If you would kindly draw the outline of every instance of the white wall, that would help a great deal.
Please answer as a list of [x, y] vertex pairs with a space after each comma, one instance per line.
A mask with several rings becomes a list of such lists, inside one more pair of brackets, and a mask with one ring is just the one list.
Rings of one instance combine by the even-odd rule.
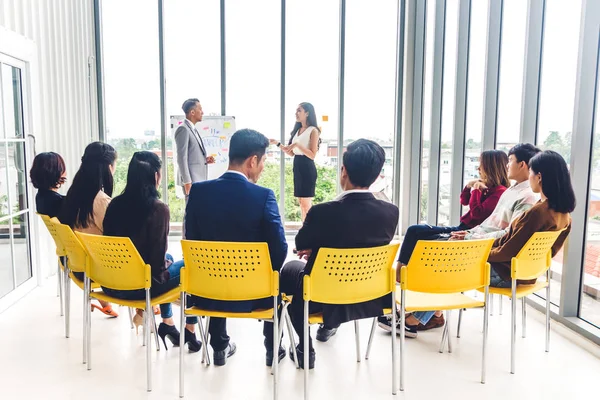
[[[63, 156], [67, 165], [68, 178], [72, 179], [79, 165], [83, 149], [92, 139], [97, 140], [96, 81], [94, 34], [93, 0], [0, 0], [0, 52], [26, 62], [29, 87], [23, 89], [27, 91], [26, 118], [26, 133], [36, 137], [35, 152], [54, 151]], [[34, 214], [32, 251], [38, 270], [38, 282], [55, 271], [54, 246], [41, 222]], [[28, 169], [31, 164], [33, 152], [33, 142], [29, 140]], [[88, 81], [88, 62], [91, 62], [91, 96]], [[90, 121], [90, 98], [92, 111]], [[34, 203], [29, 206], [35, 211]]]

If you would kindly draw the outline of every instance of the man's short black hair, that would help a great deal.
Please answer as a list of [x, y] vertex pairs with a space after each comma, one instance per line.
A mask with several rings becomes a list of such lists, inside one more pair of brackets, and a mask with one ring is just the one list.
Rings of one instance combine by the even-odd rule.
[[182, 106], [182, 109], [186, 115], [195, 107], [198, 102], [199, 104], [199, 99], [195, 98], [190, 98], [185, 101]]
[[350, 181], [354, 186], [366, 188], [370, 187], [380, 174], [385, 161], [385, 151], [380, 145], [373, 141], [365, 139], [360, 139], [349, 144], [343, 156], [343, 165], [348, 175]]
[[262, 134], [257, 131], [250, 129], [241, 129], [236, 131], [231, 138], [229, 150], [229, 160], [231, 165], [239, 165], [249, 158], [256, 155], [260, 159], [264, 155], [269, 144], [269, 140]]
[[528, 165], [531, 158], [537, 154], [541, 152], [541, 150], [535, 146], [529, 143], [522, 143], [516, 145], [509, 150], [508, 155], [510, 158], [510, 155], [514, 155], [518, 162], [524, 162]]

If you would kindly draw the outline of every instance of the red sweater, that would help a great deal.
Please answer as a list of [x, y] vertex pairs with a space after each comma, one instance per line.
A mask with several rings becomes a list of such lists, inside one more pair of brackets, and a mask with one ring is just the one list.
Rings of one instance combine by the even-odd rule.
[[469, 206], [469, 211], [461, 217], [461, 222], [471, 228], [481, 224], [494, 210], [498, 202], [500, 197], [506, 189], [506, 187], [501, 185], [482, 191], [478, 189], [472, 190], [468, 187], [463, 188], [460, 198], [462, 206]]

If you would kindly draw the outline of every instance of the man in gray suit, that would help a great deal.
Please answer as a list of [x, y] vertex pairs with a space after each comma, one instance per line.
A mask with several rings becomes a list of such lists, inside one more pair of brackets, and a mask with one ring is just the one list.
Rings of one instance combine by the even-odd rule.
[[174, 135], [177, 149], [177, 161], [179, 170], [178, 179], [178, 183], [183, 187], [186, 199], [193, 183], [197, 182], [206, 181], [208, 176], [208, 165], [216, 162], [213, 156], [207, 155], [206, 149], [199, 133], [195, 127], [196, 123], [202, 121], [203, 114], [202, 107], [198, 99], [194, 98], [185, 101], [182, 106], [186, 118], [182, 124], [178, 127]]

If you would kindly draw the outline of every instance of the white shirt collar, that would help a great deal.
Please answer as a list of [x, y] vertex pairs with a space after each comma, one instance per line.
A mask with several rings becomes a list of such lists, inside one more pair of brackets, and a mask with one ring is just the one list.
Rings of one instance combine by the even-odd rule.
[[195, 128], [195, 126], [189, 119], [185, 118], [185, 122], [186, 120], [189, 124], [189, 125], [192, 129], [193, 131]]
[[338, 201], [340, 200], [349, 194], [358, 193], [371, 193], [370, 190], [358, 189], [354, 189], [352, 190], [344, 191], [334, 199], [334, 201]]
[[226, 173], [232, 173], [237, 174], [243, 176], [247, 181], [248, 179], [248, 177], [243, 173], [238, 171], [232, 170], [227, 170]]
[[530, 183], [528, 179], [520, 183], [513, 185], [512, 188], [515, 189], [527, 188], [530, 187]]

